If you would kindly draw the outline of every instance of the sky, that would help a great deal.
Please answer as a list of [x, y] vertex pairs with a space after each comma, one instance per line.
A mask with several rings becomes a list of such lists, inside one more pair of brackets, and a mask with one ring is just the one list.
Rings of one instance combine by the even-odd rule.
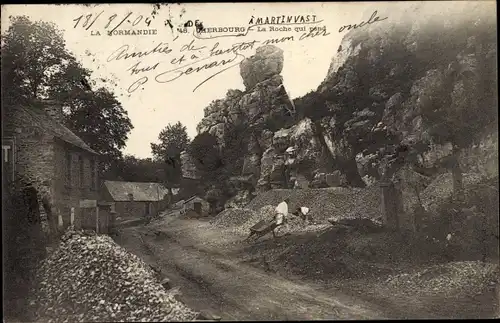
[[[83, 66], [92, 70], [94, 79], [112, 80], [117, 84], [105, 83], [114, 92], [131, 119], [134, 128], [129, 135], [124, 153], [143, 158], [151, 157], [150, 142], [157, 142], [159, 132], [168, 125], [179, 121], [187, 127], [188, 134], [191, 139], [197, 134], [196, 127], [203, 117], [204, 109], [211, 101], [223, 98], [229, 89], [245, 90], [238, 65], [241, 58], [251, 56], [264, 40], [293, 36], [295, 40], [283, 42], [277, 45], [284, 51], [283, 77], [286, 90], [292, 98], [299, 97], [317, 88], [324, 78], [345, 32], [339, 32], [339, 27], [368, 20], [376, 9], [380, 18], [387, 17], [386, 21], [376, 23], [390, 23], [392, 4], [383, 2], [373, 3], [352, 2], [336, 3], [305, 2], [299, 3], [208, 3], [173, 4], [162, 7], [153, 15], [153, 4], [46, 5], [2, 5], [2, 33], [8, 28], [8, 16], [25, 15], [34, 20], [51, 21], [63, 30], [67, 48], [76, 56]], [[251, 23], [251, 18], [278, 16], [289, 16], [309, 16], [309, 20], [314, 23], [307, 25], [287, 25], [292, 31], [270, 31], [268, 25], [265, 32], [258, 32], [256, 26], [243, 37], [226, 37], [234, 33], [212, 33], [207, 35], [223, 35], [227, 36], [209, 39], [194, 39], [192, 27], [184, 34], [175, 29], [188, 21], [201, 21], [205, 28], [232, 27], [247, 28]], [[106, 32], [118, 25], [128, 14], [128, 18], [115, 30], [157, 30], [155, 35], [106, 35]], [[188, 67], [196, 68], [213, 61], [224, 60], [234, 59], [233, 67], [215, 74], [226, 67], [214, 67], [190, 73]], [[224, 50], [247, 41], [246, 48], [240, 47], [238, 59], [231, 53], [210, 57], [210, 50], [218, 43], [217, 48]], [[294, 29], [301, 26], [325, 27], [327, 35], [322, 34], [298, 40], [305, 33]], [[170, 49], [144, 56], [123, 58], [123, 53], [144, 52], [165, 49]], [[131, 86], [141, 78], [148, 78], [146, 82], [130, 93]], [[169, 82], [156, 83], [158, 73], [163, 75], [158, 79], [165, 81], [180, 76]], [[85, 25], [85, 16], [92, 14], [89, 24]], [[197, 88], [199, 84], [211, 76], [214, 76]], [[177, 62], [183, 54], [186, 61]], [[175, 68], [180, 68], [173, 72], [162, 74]], [[149, 28], [145, 23], [147, 17], [150, 22]], [[173, 26], [173, 30], [168, 25], [167, 18]], [[260, 42], [250, 46], [253, 40]], [[97, 15], [95, 22], [86, 30]], [[190, 50], [185, 46], [191, 43]]]

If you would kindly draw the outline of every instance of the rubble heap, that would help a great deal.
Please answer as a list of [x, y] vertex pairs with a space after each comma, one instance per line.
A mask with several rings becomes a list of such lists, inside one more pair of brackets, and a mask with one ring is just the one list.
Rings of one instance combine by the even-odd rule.
[[179, 321], [194, 320], [197, 314], [174, 298], [174, 293], [166, 290], [160, 283], [153, 270], [139, 258], [119, 246], [108, 236], [82, 232], [69, 229], [62, 238], [59, 247], [47, 258], [43, 261], [37, 272], [37, 286], [33, 292], [31, 301], [37, 320], [51, 322], [78, 322], [101, 321], [107, 322], [130, 321]]
[[217, 215], [213, 220], [212, 218], [211, 224], [217, 227], [224, 228], [232, 227], [241, 225], [254, 215], [255, 211], [249, 209], [239, 208], [231, 208], [225, 210]]
[[378, 218], [380, 215], [380, 194], [378, 186], [375, 186], [362, 189], [358, 188], [343, 188], [339, 187], [333, 188], [291, 190], [293, 189], [276, 189], [265, 192], [258, 195], [245, 207], [252, 210], [257, 210], [266, 205], [277, 205], [287, 197], [290, 199], [289, 208], [289, 212], [293, 212], [297, 207], [304, 206], [310, 208], [310, 214], [315, 222], [320, 222], [327, 223], [327, 220], [332, 217], [339, 218]]
[[439, 295], [443, 294], [451, 296], [464, 294], [473, 295], [481, 294], [487, 288], [493, 286], [497, 286], [499, 282], [499, 268], [497, 264], [485, 263], [478, 261], [466, 261], [464, 262], [453, 262], [444, 264], [440, 264], [428, 267], [422, 270], [416, 270], [410, 273], [405, 273], [392, 276], [386, 279], [385, 284], [391, 287], [398, 287], [398, 289], [408, 294], [416, 294]]

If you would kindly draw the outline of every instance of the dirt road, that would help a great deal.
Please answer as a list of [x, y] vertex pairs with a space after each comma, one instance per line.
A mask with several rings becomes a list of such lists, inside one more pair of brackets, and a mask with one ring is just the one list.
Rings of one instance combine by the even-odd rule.
[[[383, 318], [383, 314], [373, 306], [340, 294], [331, 295], [319, 292], [309, 285], [295, 283], [281, 277], [241, 263], [230, 255], [231, 250], [241, 247], [239, 243], [242, 237], [227, 235], [215, 229], [205, 222], [191, 219], [183, 220], [169, 218], [160, 223], [156, 223], [146, 227], [139, 226], [123, 229], [116, 241], [120, 244], [146, 261], [161, 268], [163, 274], [169, 277], [174, 286], [180, 286], [183, 295], [181, 299], [188, 305], [197, 310], [210, 312], [219, 316], [224, 320], [267, 320], [360, 319]], [[222, 241], [225, 243], [217, 245], [212, 242]]]

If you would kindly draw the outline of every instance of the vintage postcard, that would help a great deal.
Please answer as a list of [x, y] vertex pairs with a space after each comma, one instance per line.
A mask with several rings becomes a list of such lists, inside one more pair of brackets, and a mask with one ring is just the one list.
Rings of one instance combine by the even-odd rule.
[[440, 318], [494, 318], [499, 316], [499, 257], [497, 15], [495, 1], [397, 1], [391, 2], [352, 2], [3, 5], [1, 20], [2, 134], [2, 196], [5, 282], [4, 307], [6, 322], [107, 322], [219, 320], [300, 320]]

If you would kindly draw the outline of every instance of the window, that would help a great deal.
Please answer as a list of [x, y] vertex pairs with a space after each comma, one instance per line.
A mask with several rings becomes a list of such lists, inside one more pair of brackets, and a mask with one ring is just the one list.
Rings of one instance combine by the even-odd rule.
[[96, 182], [97, 178], [96, 173], [96, 164], [94, 159], [90, 159], [90, 169], [91, 177], [90, 182], [91, 180], [91, 187], [92, 189], [96, 189]]
[[84, 161], [82, 156], [80, 155], [78, 156], [79, 164], [79, 183], [80, 187], [84, 187], [85, 186], [84, 183]]
[[68, 152], [67, 152], [65, 157], [66, 159], [66, 165], [65, 169], [66, 173], [65, 175], [66, 179], [66, 183], [69, 185], [71, 185], [71, 154]]

